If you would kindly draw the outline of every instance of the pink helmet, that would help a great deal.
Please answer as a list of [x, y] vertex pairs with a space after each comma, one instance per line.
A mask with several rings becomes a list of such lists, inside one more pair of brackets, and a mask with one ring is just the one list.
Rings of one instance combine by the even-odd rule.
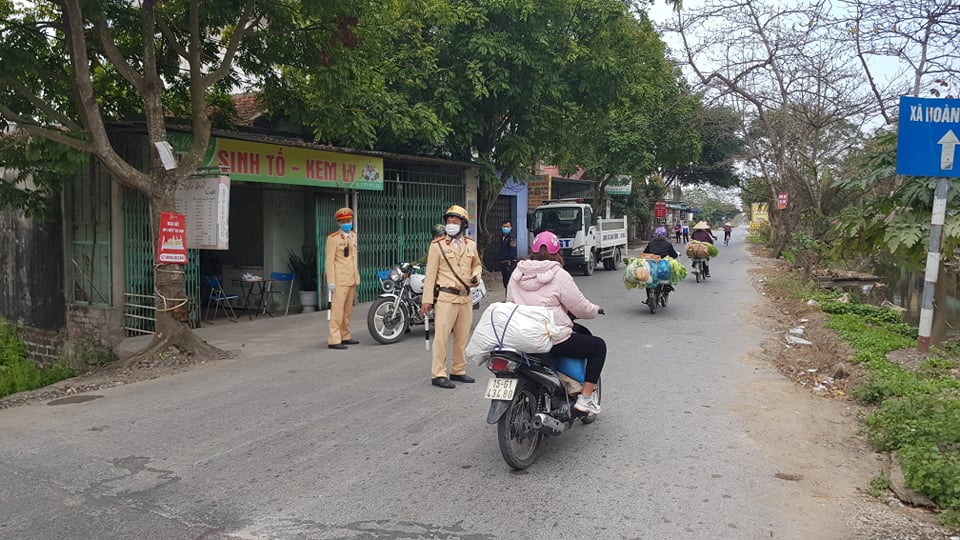
[[537, 234], [530, 250], [535, 253], [539, 251], [541, 247], [546, 247], [549, 254], [557, 254], [560, 250], [560, 243], [558, 237], [553, 233], [549, 231], [544, 231]]

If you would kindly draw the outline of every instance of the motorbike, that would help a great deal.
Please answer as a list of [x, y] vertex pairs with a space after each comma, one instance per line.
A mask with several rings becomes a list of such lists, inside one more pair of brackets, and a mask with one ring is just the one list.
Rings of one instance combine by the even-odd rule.
[[646, 288], [647, 299], [642, 302], [650, 309], [651, 314], [655, 314], [660, 307], [666, 307], [667, 305], [670, 292], [674, 291], [674, 287], [667, 282], [662, 281], [655, 287], [650, 287]]
[[[491, 400], [486, 422], [497, 425], [498, 441], [503, 460], [513, 469], [522, 470], [533, 464], [539, 456], [544, 438], [558, 436], [567, 431], [577, 422], [588, 424], [596, 421], [596, 416], [580, 412], [572, 408], [582, 388], [586, 360], [543, 354], [529, 354], [508, 349], [490, 352], [482, 362], [494, 376], [488, 382], [484, 397]], [[590, 331], [575, 322], [573, 331], [589, 335]], [[593, 396], [599, 402], [601, 395], [601, 385], [598, 379]]]
[[705, 266], [707, 258], [696, 257], [692, 257], [692, 271], [695, 276], [697, 284], [702, 280], [706, 281], [707, 276], [704, 271]]
[[[418, 272], [423, 266], [407, 263], [401, 263], [388, 270], [377, 272], [382, 292], [369, 308], [367, 316], [368, 330], [375, 340], [382, 344], [391, 344], [401, 341], [414, 325], [427, 325], [427, 317], [432, 317], [432, 310], [426, 318], [420, 313], [426, 276]], [[486, 290], [482, 281], [478, 286], [471, 288], [473, 302], [476, 307], [486, 295]]]

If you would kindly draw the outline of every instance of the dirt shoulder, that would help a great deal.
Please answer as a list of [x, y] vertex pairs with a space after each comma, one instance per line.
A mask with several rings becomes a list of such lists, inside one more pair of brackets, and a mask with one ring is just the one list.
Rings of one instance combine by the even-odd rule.
[[[887, 457], [873, 451], [861, 434], [862, 418], [869, 410], [848, 396], [865, 374], [859, 367], [850, 363], [851, 349], [831, 330], [824, 328], [826, 314], [800, 300], [784, 296], [768, 286], [769, 277], [788, 269], [785, 262], [757, 256], [749, 278], [766, 299], [754, 311], [743, 315], [749, 323], [763, 329], [768, 337], [747, 361], [775, 367], [784, 377], [759, 381], [743, 390], [745, 405], [740, 412], [746, 420], [753, 441], [785, 468], [777, 476], [794, 488], [792, 499], [781, 503], [792, 511], [816, 521], [817, 538], [834, 538], [848, 540], [960, 540], [960, 534], [937, 524], [935, 514], [929, 510], [906, 506], [889, 492], [878, 498], [869, 494], [871, 479], [883, 473], [888, 463]], [[802, 345], [795, 337], [811, 342]]]

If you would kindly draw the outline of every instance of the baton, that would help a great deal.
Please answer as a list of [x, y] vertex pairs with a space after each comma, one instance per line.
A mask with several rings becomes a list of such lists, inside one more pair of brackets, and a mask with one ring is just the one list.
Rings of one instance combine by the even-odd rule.
[[429, 317], [429, 313], [425, 317], [425, 322], [424, 320], [425, 328], [425, 348], [428, 352], [430, 349], [430, 334]]
[[329, 321], [331, 320], [332, 304], [332, 292], [331, 292], [328, 287], [328, 301], [327, 320]]

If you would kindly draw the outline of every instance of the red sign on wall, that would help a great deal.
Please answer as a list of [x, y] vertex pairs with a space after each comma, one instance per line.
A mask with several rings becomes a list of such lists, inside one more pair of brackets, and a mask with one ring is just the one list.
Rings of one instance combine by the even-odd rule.
[[655, 203], [654, 210], [655, 218], [666, 218], [667, 214], [667, 205], [665, 201], [658, 201]]
[[787, 207], [788, 195], [785, 191], [778, 194], [778, 209], [782, 210]]
[[157, 256], [157, 263], [166, 264], [188, 264], [188, 259], [186, 238], [185, 215], [171, 212], [163, 212], [160, 219]]

